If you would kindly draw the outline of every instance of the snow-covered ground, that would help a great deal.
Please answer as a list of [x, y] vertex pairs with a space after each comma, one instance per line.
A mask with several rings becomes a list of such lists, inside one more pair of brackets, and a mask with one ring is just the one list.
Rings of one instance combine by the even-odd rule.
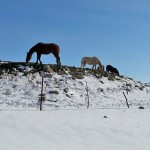
[[[127, 78], [118, 78], [114, 81], [110, 81], [107, 77], [98, 78], [93, 75], [87, 73], [84, 77], [84, 79], [73, 79], [70, 74], [66, 75], [59, 75], [56, 73], [50, 74], [46, 73], [44, 79], [44, 86], [43, 93], [45, 94], [46, 100], [43, 104], [43, 110], [58, 109], [83, 108], [87, 108], [87, 101], [89, 97], [90, 108], [126, 108], [126, 101], [123, 92], [125, 93], [129, 103], [130, 107], [135, 107], [136, 108], [140, 106], [150, 107], [150, 86], [145, 86], [145, 85]], [[22, 108], [31, 109], [35, 109], [35, 110], [39, 109], [39, 105], [38, 101], [40, 97], [39, 95], [41, 92], [41, 86], [42, 78], [40, 74], [36, 73], [32, 74], [30, 73], [25, 76], [23, 72], [18, 72], [17, 75], [11, 74], [5, 74], [1, 75], [0, 80], [1, 84], [0, 85], [0, 108], [3, 109], [15, 108], [16, 109]], [[29, 71], [33, 68], [25, 67], [24, 70]], [[129, 91], [127, 95], [126, 91], [126, 87], [127, 88], [126, 84], [128, 84]], [[21, 65], [20, 68], [24, 68]]]
[[[43, 111], [39, 111], [39, 101], [41, 90], [41, 84], [42, 78], [39, 73], [25, 75], [21, 72], [19, 72], [15, 75], [6, 73], [0, 76], [0, 145], [0, 149], [5, 150], [51, 150], [110, 150], [142, 150], [149, 150], [150, 146], [150, 119], [149, 115], [150, 111], [150, 88], [149, 83], [146, 87], [145, 85], [127, 78], [119, 78], [114, 81], [110, 81], [107, 77], [97, 78], [95, 76], [88, 74], [84, 76], [84, 79], [73, 79], [70, 74], [60, 75], [56, 73], [50, 74], [46, 73], [44, 79], [44, 87], [43, 92], [45, 95], [46, 99], [43, 103]], [[124, 92], [128, 100], [129, 106], [129, 110], [127, 107], [125, 98], [122, 92]], [[129, 94], [126, 93], [126, 84], [128, 84]], [[89, 109], [87, 109], [87, 103], [89, 97]], [[25, 71], [30, 71], [30, 68], [25, 67]], [[138, 109], [141, 105], [146, 109]]]
[[0, 112], [0, 149], [5, 150], [57, 150], [101, 150], [99, 149], [106, 150], [149, 150], [150, 146], [150, 119], [149, 115], [150, 113], [150, 109], [141, 110], [139, 109], [82, 109], [76, 110], [63, 110], [37, 111], [13, 111], [9, 110]]

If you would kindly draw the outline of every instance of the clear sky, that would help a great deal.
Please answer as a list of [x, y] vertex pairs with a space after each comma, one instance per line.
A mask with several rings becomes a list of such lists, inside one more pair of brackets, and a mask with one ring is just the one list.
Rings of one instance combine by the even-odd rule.
[[[150, 39], [150, 0], [0, 0], [0, 7], [0, 60], [19, 61], [25, 61], [26, 54], [29, 49], [38, 42], [55, 43], [59, 45], [61, 50], [60, 54], [62, 65], [66, 65], [80, 67], [81, 58], [85, 56], [97, 56], [101, 61], [104, 66], [110, 64], [118, 69], [121, 74], [132, 78], [135, 80], [145, 82], [150, 82]], [[55, 58], [51, 55], [42, 55], [42, 63], [55, 63]], [[34, 54], [31, 61], [36, 61], [36, 54]]]

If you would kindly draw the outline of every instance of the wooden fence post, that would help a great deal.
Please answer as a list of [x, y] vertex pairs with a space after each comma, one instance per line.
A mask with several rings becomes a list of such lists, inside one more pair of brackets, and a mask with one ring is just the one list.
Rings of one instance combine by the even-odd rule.
[[127, 98], [125, 95], [124, 91], [123, 94], [126, 100], [127, 107], [129, 108], [129, 106]]
[[86, 85], [87, 97], [87, 110], [89, 107], [89, 100], [88, 87], [86, 80], [85, 83], [86, 81]]
[[43, 95], [43, 75], [42, 77], [42, 82], [41, 89], [41, 93], [40, 106], [40, 111], [42, 111], [42, 107]]
[[126, 85], [126, 92], [128, 96], [128, 91], [129, 91], [127, 82]]

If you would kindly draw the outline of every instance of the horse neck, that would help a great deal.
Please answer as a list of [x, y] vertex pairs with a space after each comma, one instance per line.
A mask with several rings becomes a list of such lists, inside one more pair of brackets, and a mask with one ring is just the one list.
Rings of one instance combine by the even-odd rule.
[[30, 56], [35, 52], [37, 52], [35, 48], [35, 46], [34, 46], [28, 51], [30, 52], [28, 52]]
[[100, 61], [98, 61], [99, 68], [103, 69], [102, 68], [102, 65]]

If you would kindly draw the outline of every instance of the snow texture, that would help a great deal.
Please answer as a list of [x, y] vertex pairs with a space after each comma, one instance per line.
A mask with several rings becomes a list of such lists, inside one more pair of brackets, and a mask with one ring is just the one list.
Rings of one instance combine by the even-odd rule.
[[[73, 79], [70, 74], [60, 75], [56, 73], [49, 74], [45, 72], [43, 93], [45, 94], [45, 101], [43, 101], [42, 111], [39, 110], [40, 106], [40, 101], [39, 101], [41, 92], [42, 78], [39, 73], [30, 74], [30, 73], [25, 76], [22, 72], [18, 72], [17, 75], [9, 74], [5, 73], [0, 76], [0, 145], [0, 149], [5, 150], [83, 150], [128, 150], [149, 150], [150, 146], [150, 116], [149, 118], [150, 110], [150, 84], [143, 84], [124, 77], [124, 78], [117, 77], [118, 79], [114, 81], [110, 81], [107, 77], [98, 78], [89, 74], [84, 76], [84, 79]], [[131, 108], [127, 108], [126, 100], [123, 94], [123, 91], [128, 99], [129, 107]], [[20, 68], [30, 72], [31, 68], [20, 66]], [[89, 109], [87, 109], [88, 99], [89, 101]], [[127, 86], [128, 84], [128, 95], [127, 92]], [[140, 110], [139, 107], [145, 108]]]

